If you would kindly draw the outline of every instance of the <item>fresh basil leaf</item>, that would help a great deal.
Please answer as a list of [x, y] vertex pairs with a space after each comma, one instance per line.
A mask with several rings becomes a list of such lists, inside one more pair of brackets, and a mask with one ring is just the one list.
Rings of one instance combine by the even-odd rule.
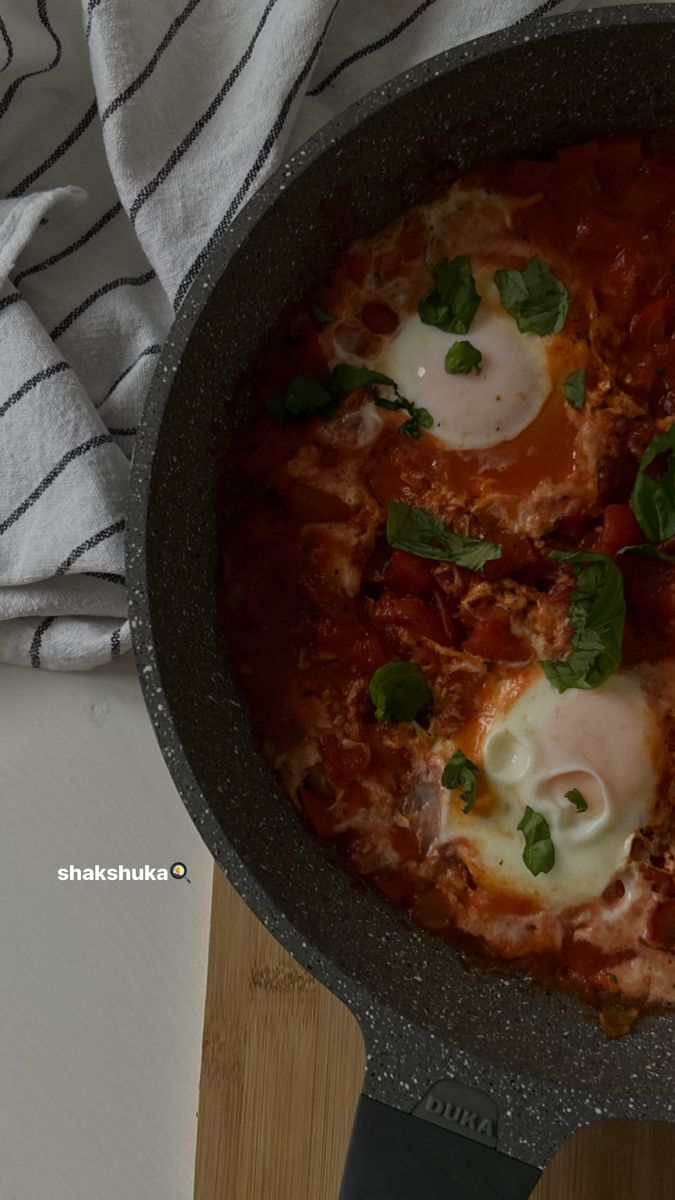
[[561, 693], [570, 688], [591, 689], [598, 687], [619, 668], [621, 660], [623, 631], [626, 608], [621, 572], [612, 558], [602, 554], [587, 552], [552, 551], [550, 558], [568, 563], [575, 576], [575, 586], [569, 599], [568, 617], [572, 632], [572, 651], [565, 661], [545, 661], [540, 664], [543, 672], [555, 688]]
[[[401, 395], [394, 380], [383, 374], [365, 367], [342, 364], [338, 364], [331, 373], [328, 387], [333, 397], [337, 400], [359, 388], [367, 387], [375, 404], [379, 407], [394, 411], [406, 411], [410, 417], [399, 426], [399, 433], [417, 439], [423, 430], [433, 427], [433, 418], [429, 412]], [[393, 388], [394, 398], [381, 397], [375, 389], [378, 385]]]
[[375, 716], [377, 720], [388, 720], [403, 722], [413, 721], [421, 709], [431, 703], [432, 697], [421, 668], [416, 664], [409, 662], [389, 662], [374, 672], [369, 684], [369, 694], [375, 708]]
[[328, 384], [328, 388], [333, 398], [340, 399], [362, 387], [371, 390], [377, 384], [393, 387], [396, 391], [395, 382], [389, 377], [381, 373], [365, 367], [346, 364], [338, 364], [332, 370]]
[[574, 788], [565, 793], [565, 798], [571, 802], [579, 813], [587, 811], [589, 805], [581, 793], [578, 789]]
[[[675, 535], [675, 425], [665, 433], [658, 434], [653, 438], [642, 457], [630, 499], [630, 506], [641, 528], [650, 541], [657, 542], [667, 540]], [[658, 479], [654, 479], [647, 473], [647, 469], [659, 455], [667, 455], [665, 469]]]
[[466, 256], [458, 255], [450, 261], [443, 259], [432, 269], [433, 288], [419, 301], [418, 310], [420, 318], [423, 323], [435, 326], [445, 332], [463, 334], [467, 333], [480, 303], [481, 297], [477, 292], [470, 262]]
[[538, 257], [533, 257], [522, 271], [511, 269], [497, 269], [494, 278], [502, 305], [515, 320], [518, 330], [522, 333], [532, 332], [541, 336], [560, 331], [564, 326], [569, 306], [569, 297], [565, 285], [554, 276], [546, 263]]
[[319, 304], [313, 303], [311, 306], [311, 314], [315, 325], [320, 327], [334, 322], [336, 319], [335, 315], [322, 308]]
[[542, 873], [549, 873], [555, 864], [555, 849], [551, 838], [549, 825], [545, 818], [527, 805], [524, 815], [516, 829], [524, 834], [525, 844], [523, 852], [523, 862], [532, 875], [536, 876]]
[[285, 393], [270, 397], [267, 402], [268, 409], [279, 425], [286, 425], [325, 409], [332, 404], [334, 399], [330, 392], [325, 388], [310, 374], [302, 374], [292, 380]]
[[391, 501], [388, 506], [386, 530], [387, 540], [391, 546], [428, 559], [451, 562], [475, 571], [481, 570], [487, 562], [499, 558], [502, 552], [501, 547], [487, 540], [471, 538], [453, 532], [438, 518], [401, 501]]
[[420, 438], [423, 429], [433, 428], [433, 418], [427, 410], [404, 397], [395, 388], [395, 399], [383, 398], [376, 394], [372, 397], [376, 406], [392, 411], [404, 411], [409, 414], [409, 418], [399, 426], [399, 434], [413, 438]]
[[468, 374], [473, 370], [479, 373], [482, 360], [482, 353], [478, 350], [468, 341], [463, 340], [455, 343], [447, 352], [445, 358], [445, 371], [450, 374]]
[[644, 557], [655, 558], [667, 563], [671, 564], [675, 563], [675, 556], [668, 554], [656, 546], [649, 544], [640, 544], [623, 547], [616, 552], [617, 557], [627, 553], [633, 553], [638, 554]]
[[585, 369], [581, 368], [573, 371], [568, 375], [563, 384], [563, 391], [568, 404], [577, 411], [582, 411], [585, 405], [586, 393], [586, 376]]
[[473, 809], [476, 800], [477, 790], [478, 768], [461, 750], [456, 750], [444, 768], [441, 779], [442, 786], [451, 791], [459, 790], [464, 803], [463, 812], [468, 813]]

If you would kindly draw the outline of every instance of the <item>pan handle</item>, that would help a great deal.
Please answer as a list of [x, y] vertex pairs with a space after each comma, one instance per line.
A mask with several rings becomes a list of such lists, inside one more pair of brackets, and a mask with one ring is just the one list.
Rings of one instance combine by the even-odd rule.
[[507, 1156], [489, 1146], [439, 1127], [413, 1114], [404, 1112], [362, 1095], [359, 1101], [339, 1200], [435, 1200], [484, 1200], [488, 1196], [496, 1200], [527, 1200], [541, 1175], [538, 1168]]

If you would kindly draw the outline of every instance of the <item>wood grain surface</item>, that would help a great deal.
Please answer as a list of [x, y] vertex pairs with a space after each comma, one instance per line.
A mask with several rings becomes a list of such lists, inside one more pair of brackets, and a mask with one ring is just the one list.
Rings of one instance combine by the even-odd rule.
[[[254, 918], [217, 868], [214, 877], [209, 967], [205, 1015], [195, 1180], [195, 1200], [337, 1200], [353, 1115], [364, 1071], [363, 1043], [356, 1021], [342, 1004], [298, 966]], [[561, 1150], [533, 1194], [532, 1200], [672, 1200], [675, 1195], [675, 1126], [617, 1121], [599, 1124], [580, 1132]]]

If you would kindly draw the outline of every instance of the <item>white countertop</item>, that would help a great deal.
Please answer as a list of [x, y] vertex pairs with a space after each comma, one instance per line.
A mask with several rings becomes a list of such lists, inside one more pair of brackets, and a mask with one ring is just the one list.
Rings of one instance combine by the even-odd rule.
[[[212, 862], [179, 799], [155, 741], [129, 658], [96, 671], [69, 675], [0, 666], [0, 942], [0, 1198], [10, 1200], [189, 1200], [192, 1194], [212, 869]], [[169, 866], [176, 860], [187, 863], [188, 880], [115, 882], [59, 881], [59, 867]]]

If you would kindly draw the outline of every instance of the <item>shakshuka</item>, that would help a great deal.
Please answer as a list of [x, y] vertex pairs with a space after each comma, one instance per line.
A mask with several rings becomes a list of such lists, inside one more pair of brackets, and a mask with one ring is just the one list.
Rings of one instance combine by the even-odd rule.
[[265, 748], [289, 795], [318, 835], [340, 843], [348, 864], [426, 928], [503, 966], [505, 961], [558, 986], [574, 988], [596, 1004], [608, 1033], [622, 1032], [641, 1008], [675, 998], [675, 141], [626, 137], [563, 148], [549, 160], [494, 163], [465, 175], [370, 239], [354, 242], [269, 341], [255, 368], [253, 418], [238, 440], [240, 506], [223, 535], [222, 615], [239, 679]]

